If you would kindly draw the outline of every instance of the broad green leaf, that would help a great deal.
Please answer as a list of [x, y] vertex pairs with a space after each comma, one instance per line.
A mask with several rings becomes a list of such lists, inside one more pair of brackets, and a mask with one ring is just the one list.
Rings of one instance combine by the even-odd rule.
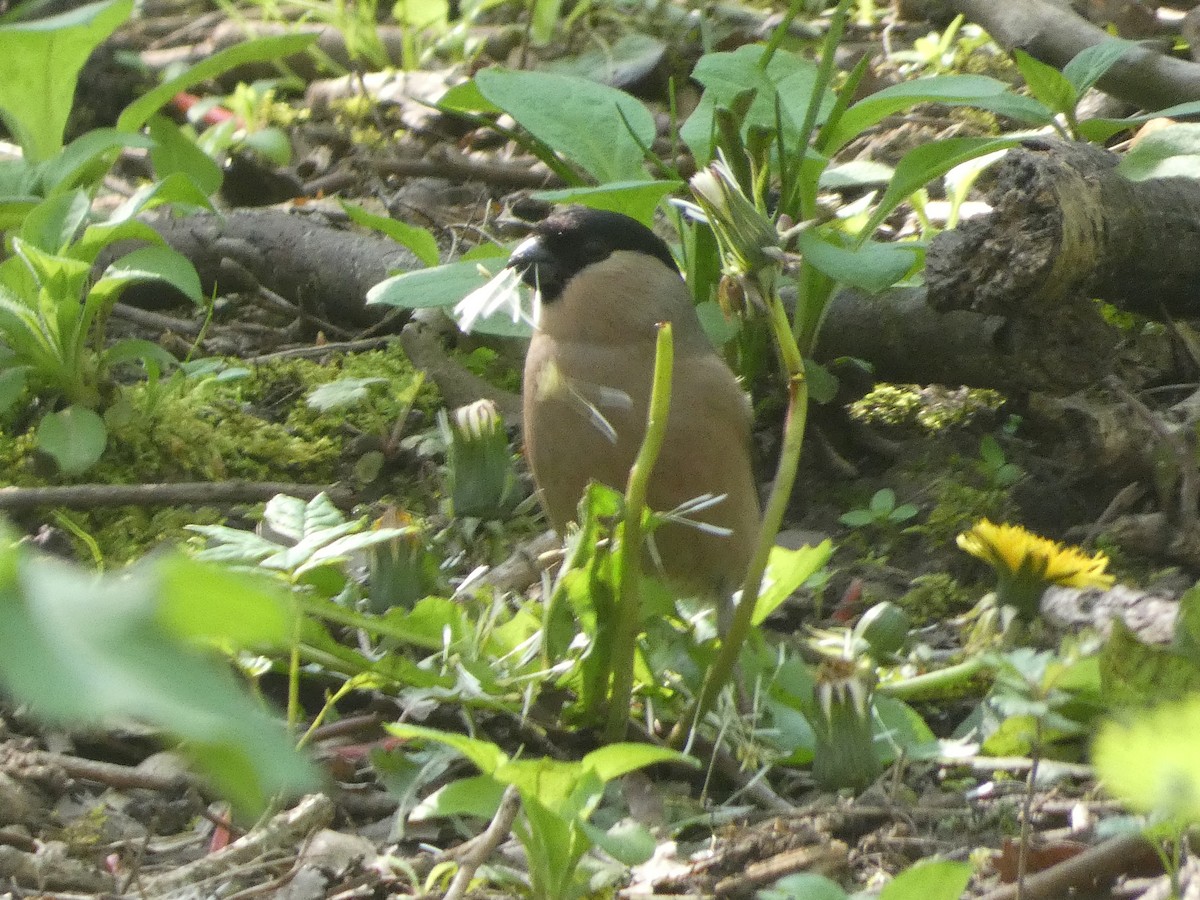
[[249, 63], [272, 62], [303, 51], [316, 41], [317, 35], [309, 33], [266, 37], [248, 41], [218, 52], [150, 91], [125, 108], [118, 120], [117, 129], [124, 131], [136, 131], [148, 122], [151, 116], [180, 92], [216, 77], [232, 69]]
[[777, 546], [771, 548], [762, 589], [756, 602], [753, 623], [759, 625], [808, 579], [825, 565], [832, 554], [833, 548], [831, 541], [825, 540], [816, 547], [806, 546], [793, 550]]
[[473, 259], [399, 274], [382, 281], [367, 292], [367, 304], [378, 303], [412, 309], [453, 306], [473, 291], [487, 283], [504, 265], [504, 259], [486, 265]]
[[272, 164], [281, 167], [291, 165], [292, 149], [290, 140], [284, 132], [274, 126], [251, 131], [240, 139], [240, 146], [255, 153]]
[[148, 340], [131, 338], [118, 341], [107, 348], [102, 355], [105, 365], [115, 366], [125, 363], [140, 362], [151, 379], [156, 379], [162, 372], [175, 367], [178, 363], [174, 356], [159, 344]]
[[119, 151], [125, 148], [136, 148], [145, 149], [153, 146], [153, 141], [144, 135], [124, 133], [112, 128], [99, 128], [87, 132], [70, 143], [60, 153], [43, 163], [38, 170], [41, 189], [47, 196], [83, 185], [90, 185], [98, 181], [111, 166]]
[[[743, 118], [743, 133], [754, 128], [774, 131], [776, 127], [776, 97], [784, 117], [785, 140], [797, 137], [816, 81], [816, 65], [796, 55], [782, 50], [775, 52], [765, 69], [760, 64], [766, 48], [761, 44], [740, 46], [736, 51], [710, 53], [702, 57], [693, 70], [693, 77], [706, 87], [700, 103], [680, 129], [680, 136], [692, 151], [699, 165], [705, 165], [711, 160], [715, 110], [729, 108], [745, 95], [753, 98]], [[832, 108], [835, 97], [828, 91], [822, 102], [822, 112]]]
[[504, 793], [505, 786], [489, 775], [479, 775], [453, 781], [436, 791], [417, 805], [409, 817], [409, 822], [418, 822], [440, 817], [465, 815], [485, 819], [493, 818]]
[[661, 180], [614, 181], [597, 187], [568, 188], [535, 192], [533, 198], [556, 204], [578, 204], [598, 209], [622, 213], [648, 226], [652, 224], [655, 211], [662, 199], [682, 186], [681, 182]]
[[[129, 717], [165, 729], [183, 740], [181, 748], [221, 792], [245, 813], [259, 813], [274, 794], [315, 788], [318, 780], [314, 767], [296, 753], [284, 728], [237, 684], [228, 666], [192, 648], [163, 629], [155, 616], [160, 587], [154, 567], [147, 565], [109, 577], [100, 577], [56, 560], [24, 555], [17, 564], [17, 578], [6, 577], [0, 591], [0, 677], [13, 695], [43, 717], [79, 725]], [[2, 566], [9, 572], [13, 567], [12, 550]], [[212, 599], [206, 595], [198, 597], [202, 609]]]
[[1004, 82], [984, 76], [974, 75], [951, 75], [917, 79], [888, 87], [867, 97], [850, 107], [827, 134], [822, 134], [819, 148], [823, 153], [831, 155], [869, 128], [877, 124], [887, 117], [921, 103], [932, 102], [955, 106], [962, 105], [979, 105], [979, 101], [994, 100], [1004, 95], [1013, 96]]
[[806, 261], [819, 271], [839, 282], [859, 288], [870, 293], [878, 293], [894, 285], [918, 264], [922, 256], [922, 247], [908, 243], [883, 243], [868, 241], [855, 248], [839, 246], [814, 229], [801, 233], [798, 246]]
[[38, 448], [53, 458], [63, 473], [69, 475], [79, 474], [87, 470], [99, 460], [103, 453], [107, 442], [107, 431], [101, 417], [93, 410], [80, 406], [70, 406], [62, 410], [49, 413], [44, 416], [37, 429]]
[[221, 187], [224, 177], [221, 167], [190, 138], [179, 125], [162, 115], [150, 116], [148, 123], [148, 132], [154, 142], [150, 152], [150, 159], [158, 179], [182, 175], [187, 177], [205, 197], [215, 194]]
[[264, 511], [264, 520], [273, 531], [297, 541], [329, 533], [344, 526], [346, 522], [345, 517], [324, 492], [309, 500], [279, 494], [269, 501]]
[[105, 248], [118, 241], [131, 241], [161, 245], [165, 243], [161, 235], [147, 223], [139, 220], [127, 220], [118, 222], [111, 221], [90, 225], [79, 239], [67, 248], [70, 258], [92, 265]]
[[425, 267], [436, 267], [439, 261], [439, 249], [434, 235], [427, 229], [396, 220], [389, 217], [371, 214], [360, 206], [343, 200], [340, 204], [351, 220], [360, 225], [386, 235], [411, 250]]
[[657, 845], [654, 835], [641, 823], [628, 820], [623, 820], [605, 831], [585, 822], [579, 825], [593, 844], [624, 865], [635, 866], [644, 863], [653, 855]]
[[403, 739], [414, 740], [428, 740], [443, 744], [456, 750], [469, 760], [485, 775], [494, 775], [498, 769], [508, 761], [508, 756], [493, 743], [450, 732], [439, 731], [435, 729], [401, 723], [394, 723], [385, 726], [390, 733]]
[[142, 212], [167, 204], [171, 204], [207, 210], [214, 209], [203, 187], [198, 184], [191, 175], [179, 171], [164, 176], [143, 186], [112, 212], [108, 221], [115, 224], [126, 222]]
[[889, 764], [902, 756], [909, 759], [927, 758], [940, 754], [941, 750], [936, 737], [922, 718], [912, 707], [897, 699], [877, 694], [873, 699], [876, 729], [875, 750], [885, 764]]
[[698, 766], [697, 760], [669, 748], [637, 743], [615, 743], [591, 752], [584, 756], [582, 764], [595, 772], [604, 783], [628, 773], [647, 766], [665, 762], [683, 763], [694, 767]]
[[579, 166], [601, 183], [644, 179], [643, 146], [650, 146], [656, 133], [653, 116], [641, 102], [622, 91], [582, 78], [538, 72], [512, 71], [492, 68], [479, 72], [475, 79], [481, 93], [489, 100], [506, 111], [524, 128], [566, 159]]
[[907, 153], [897, 165], [895, 175], [861, 234], [869, 236], [903, 200], [935, 178], [941, 177], [956, 166], [970, 159], [1000, 150], [1016, 146], [1020, 140], [1016, 138], [950, 138], [917, 147]]
[[0, 370], [0, 414], [11, 407], [23, 394], [27, 380], [27, 366], [8, 366]]
[[969, 864], [949, 861], [920, 862], [903, 872], [886, 885], [880, 893], [879, 900], [959, 900], [965, 892], [972, 873], [972, 868]]
[[57, 195], [42, 202], [27, 215], [20, 229], [20, 238], [47, 254], [60, 254], [73, 241], [90, 214], [90, 200], [82, 190]]
[[1135, 125], [1159, 118], [1173, 118], [1195, 115], [1200, 112], [1200, 101], [1191, 101], [1162, 110], [1119, 119], [1101, 118], [1086, 120], [1079, 124], [1079, 130], [1082, 137], [1093, 142], [1102, 142], [1118, 132], [1126, 130]]
[[1100, 670], [1105, 701], [1113, 706], [1145, 706], [1161, 701], [1178, 699], [1200, 691], [1200, 661], [1169, 648], [1148, 645], [1141, 641], [1118, 619], [1111, 625], [1111, 633], [1100, 653]]
[[1080, 52], [1065, 66], [1062, 73], [1073, 86], [1080, 96], [1090, 88], [1116, 63], [1127, 54], [1139, 47], [1138, 43], [1120, 38], [1109, 38]]
[[198, 305], [203, 303], [203, 296], [198, 275], [191, 261], [171, 248], [163, 246], [151, 246], [132, 251], [111, 264], [89, 294], [89, 304], [93, 295], [103, 303], [115, 297], [130, 284], [139, 282], [160, 281], [170, 285]]
[[1019, 48], [1014, 51], [1015, 62], [1032, 94], [1040, 101], [1055, 112], [1066, 113], [1073, 111], [1080, 95], [1070, 80], [1056, 68], [1047, 64]]
[[28, 161], [35, 164], [48, 160], [61, 150], [63, 135], [73, 102], [78, 74], [92, 51], [130, 16], [134, 0], [106, 0], [46, 18], [0, 25], [0, 117], [21, 146]]
[[276, 648], [286, 647], [292, 637], [296, 613], [288, 595], [277, 582], [268, 579], [259, 573], [238, 571], [178, 554], [172, 554], [157, 561], [155, 568], [159, 577], [160, 602], [156, 610], [156, 620], [170, 634], [183, 640], [212, 642], [223, 645], [226, 650]]
[[457, 112], [466, 112], [487, 115], [498, 115], [504, 111], [490, 101], [481, 93], [476, 80], [472, 79], [450, 88], [441, 98], [436, 105], [439, 110], [450, 113]]
[[1178, 123], [1145, 134], [1122, 156], [1118, 164], [1118, 172], [1133, 181], [1140, 181], [1150, 178], [1180, 176], [1195, 179], [1200, 177], [1200, 123]]

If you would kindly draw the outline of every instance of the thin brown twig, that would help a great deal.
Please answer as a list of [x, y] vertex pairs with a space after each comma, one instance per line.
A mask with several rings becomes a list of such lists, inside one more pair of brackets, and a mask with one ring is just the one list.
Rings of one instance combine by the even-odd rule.
[[459, 867], [442, 900], [461, 900], [477, 870], [491, 855], [503, 840], [507, 839], [520, 807], [520, 796], [515, 786], [509, 785], [504, 792], [497, 812], [486, 830], [480, 835], [472, 840], [459, 859]]

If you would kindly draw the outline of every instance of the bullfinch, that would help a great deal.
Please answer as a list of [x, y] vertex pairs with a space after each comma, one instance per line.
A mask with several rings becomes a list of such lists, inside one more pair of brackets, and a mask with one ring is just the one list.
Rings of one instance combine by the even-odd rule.
[[689, 291], [666, 244], [648, 228], [626, 215], [572, 206], [541, 221], [511, 255], [508, 265], [541, 295], [524, 370], [523, 405], [525, 451], [548, 518], [561, 535], [573, 518], [590, 479], [623, 491], [645, 433], [655, 358], [657, 323], [672, 322], [675, 356], [669, 413], [664, 442], [650, 481], [648, 503], [655, 511], [670, 511], [703, 495], [720, 495], [722, 500], [687, 517], [717, 528], [703, 531], [685, 523], [669, 522], [654, 530], [652, 559], [661, 563], [663, 575], [680, 591], [724, 603], [741, 582], [753, 550], [760, 521], [759, 500], [750, 460], [751, 406], [733, 373], [716, 352], [701, 326]]

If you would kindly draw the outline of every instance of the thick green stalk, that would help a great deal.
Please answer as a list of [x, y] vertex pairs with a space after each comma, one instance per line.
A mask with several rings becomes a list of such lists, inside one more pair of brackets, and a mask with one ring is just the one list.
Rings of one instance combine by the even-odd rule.
[[727, 633], [723, 637], [717, 657], [707, 673], [699, 695], [691, 709], [676, 724], [669, 738], [670, 746], [680, 747], [687, 733], [704, 718], [721, 690], [731, 677], [741, 650], [752, 624], [754, 611], [771, 550], [790, 500], [798, 468], [806, 425], [808, 405], [808, 390], [801, 357], [791, 337], [790, 323], [777, 295], [766, 297], [773, 335], [787, 369], [789, 398], [782, 445], [774, 482], [764, 515], [757, 544], [742, 586], [742, 592]]
[[611, 688], [605, 739], [611, 743], [625, 739], [631, 701], [637, 640], [640, 629], [640, 587], [643, 538], [643, 518], [650, 479], [664, 440], [669, 410], [673, 367], [673, 340], [670, 322], [658, 324], [654, 374], [645, 436], [634, 464], [630, 471], [625, 498], [622, 532], [617, 561], [617, 621], [614, 629], [611, 659]]

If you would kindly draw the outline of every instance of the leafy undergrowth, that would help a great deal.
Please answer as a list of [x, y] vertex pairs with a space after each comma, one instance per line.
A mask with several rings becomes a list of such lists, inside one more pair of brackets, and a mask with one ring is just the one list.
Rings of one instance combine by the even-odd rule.
[[[1063, 478], [1070, 465], [1021, 420], [1021, 404], [994, 391], [862, 384], [871, 361], [820, 360], [818, 336], [837, 285], [873, 292], [919, 281], [927, 242], [957, 221], [984, 167], [1032, 126], [1103, 140], [1136, 120], [1079, 120], [1079, 99], [1130, 47], [1100, 44], [1059, 72], [1020, 52], [1012, 61], [975, 28], [953, 23], [845, 72], [834, 70], [840, 36], [880, 37], [881, 11], [845, 0], [819, 16], [789, 15], [764, 42], [713, 15], [702, 27], [676, 7], [468, 3], [458, 25], [398, 4], [400, 60], [454, 86], [381, 108], [357, 97], [321, 110], [280, 104], [290, 82], [243, 84], [220, 100], [224, 114], [187, 93], [230, 71], [305, 50], [312, 36], [265, 37], [216, 52], [124, 107], [114, 125], [62, 146], [76, 65], [132, 12], [128, 0], [106, 0], [35, 28], [0, 15], [0, 110], [23, 155], [1, 169], [0, 460], [12, 488], [290, 482], [306, 495], [188, 505], [28, 507], [0, 537], [0, 676], [7, 687], [0, 870], [22, 889], [92, 895], [352, 897], [445, 894], [566, 899], [633, 894], [837, 898], [864, 889], [894, 900], [1004, 895], [1013, 880], [1051, 897], [1091, 885], [1056, 881], [1066, 868], [1132, 877], [1145, 865], [1181, 881], [1188, 828], [1199, 819], [1200, 611], [1188, 572], [1154, 569], [1093, 529], [1115, 487]], [[704, 323], [756, 398], [756, 446], [777, 502], [767, 506], [782, 532], [722, 637], [714, 610], [643, 574], [639, 534], [663, 518], [609, 487], [591, 486], [566, 544], [537, 538], [542, 521], [495, 401], [446, 410], [395, 341], [378, 351], [325, 350], [304, 295], [276, 319], [249, 310], [220, 325], [248, 355], [273, 352], [281, 334], [309, 334], [315, 345], [248, 364], [219, 355], [192, 264], [158, 245], [102, 262], [128, 238], [157, 244], [141, 213], [163, 204], [184, 215], [283, 182], [283, 195], [325, 156], [331, 168], [309, 186], [314, 199], [335, 184], [364, 201], [333, 212], [403, 243], [426, 268], [388, 278], [369, 293], [373, 303], [423, 311], [428, 326], [472, 290], [488, 307], [459, 315], [485, 333], [455, 347], [464, 369], [514, 390], [512, 352], [528, 325], [500, 306], [514, 295], [495, 212], [582, 201], [668, 227]], [[113, 340], [106, 324], [124, 290], [135, 282], [171, 285], [193, 303], [178, 333], [199, 334], [182, 364], [145, 335]], [[342, 33], [350, 57], [381, 67], [389, 54], [371, 5], [313, 4], [304, 11]], [[155, 177], [120, 203], [104, 180], [120, 152], [151, 163]], [[562, 187], [531, 197], [502, 191], [531, 172]], [[1111, 550], [1107, 555], [999, 523], [1018, 521]], [[194, 115], [182, 128], [156, 114], [167, 102]], [[658, 74], [623, 85], [648, 99], [606, 84], [629, 71]], [[313, 149], [303, 166], [284, 172], [293, 145]], [[363, 208], [380, 194], [396, 221]], [[422, 173], [454, 161], [432, 185]], [[603, 52], [578, 52], [585, 33]]]

